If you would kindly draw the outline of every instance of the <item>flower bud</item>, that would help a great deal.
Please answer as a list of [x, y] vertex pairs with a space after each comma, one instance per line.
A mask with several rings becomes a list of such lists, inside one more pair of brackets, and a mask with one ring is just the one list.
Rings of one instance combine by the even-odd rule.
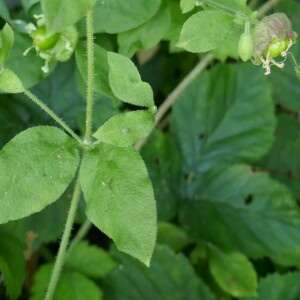
[[239, 55], [241, 59], [245, 62], [249, 60], [252, 56], [253, 50], [253, 43], [251, 34], [243, 33], [240, 37], [238, 49]]

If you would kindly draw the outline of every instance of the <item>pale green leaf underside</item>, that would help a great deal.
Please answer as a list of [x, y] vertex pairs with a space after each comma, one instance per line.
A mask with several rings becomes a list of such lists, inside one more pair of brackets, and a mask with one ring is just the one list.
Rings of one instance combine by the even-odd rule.
[[108, 299], [113, 300], [154, 300], [158, 299], [187, 300], [216, 300], [216, 297], [211, 293], [209, 289], [196, 275], [192, 267], [186, 257], [182, 254], [175, 254], [168, 246], [156, 246], [149, 269], [136, 260], [126, 255], [119, 252], [114, 249], [112, 255], [122, 263], [121, 267], [114, 270], [108, 278], [106, 282], [109, 290]]
[[94, 12], [95, 18], [95, 31], [96, 33], [100, 32], [115, 33], [126, 31], [134, 28], [139, 26], [151, 18], [155, 14], [159, 7], [161, 0], [153, 0], [149, 1], [141, 0], [129, 0], [123, 1], [117, 0], [101, 1], [99, 0], [95, 6]]
[[14, 42], [14, 34], [12, 28], [7, 24], [5, 24], [5, 25], [1, 31], [0, 32], [0, 71], [4, 66], [6, 61], [7, 61], [9, 54]]
[[46, 25], [48, 32], [51, 34], [62, 31], [67, 27], [74, 24], [81, 19], [94, 4], [95, 4], [96, 0], [50, 0], [52, 1], [46, 0], [41, 0], [41, 4], [43, 13], [45, 17]]
[[112, 259], [110, 255], [102, 249], [94, 245], [90, 245], [86, 242], [80, 242], [68, 251], [65, 261], [65, 265], [69, 268], [76, 271], [89, 277], [96, 278], [103, 278], [109, 274], [118, 264]]
[[115, 96], [122, 101], [128, 103], [135, 105], [141, 106], [150, 107], [154, 105], [152, 89], [148, 83], [142, 81], [139, 73], [137, 69], [132, 61], [126, 57], [116, 53], [108, 52], [109, 80], [110, 86]]
[[79, 162], [79, 154], [74, 142], [69, 136], [59, 129], [55, 127], [40, 126], [25, 130], [12, 139], [0, 152], [0, 223], [5, 223], [11, 220], [19, 219], [25, 217], [41, 210], [58, 199], [73, 179]]
[[1, 90], [7, 93], [21, 93], [25, 91], [25, 89], [22, 83], [16, 74], [12, 71], [8, 69], [4, 69], [1, 71], [0, 69], [0, 90]]
[[80, 177], [82, 188], [87, 205], [86, 212], [89, 220], [102, 231], [114, 240], [119, 250], [127, 253], [135, 257], [147, 265], [149, 265], [156, 239], [156, 212], [155, 201], [151, 183], [144, 163], [137, 151], [133, 148], [120, 148], [101, 143], [97, 148], [84, 156], [80, 172]]
[[[98, 286], [93, 281], [82, 274], [78, 272], [71, 270], [66, 267], [61, 273], [55, 292], [53, 300], [70, 300], [79, 299], [98, 300], [102, 300], [103, 298], [102, 292]], [[44, 299], [52, 271], [54, 265], [50, 263], [42, 266], [37, 272], [34, 277], [35, 284], [33, 285], [32, 294], [30, 300], [39, 300]]]
[[256, 272], [250, 260], [243, 254], [239, 252], [232, 252], [224, 253], [219, 250], [220, 249], [212, 248], [209, 251], [209, 267], [212, 274], [216, 281], [224, 291], [228, 293], [232, 296], [237, 297], [251, 296], [256, 294], [257, 282], [257, 277]]
[[133, 145], [141, 139], [145, 137], [150, 134], [154, 127], [154, 116], [152, 112], [146, 111], [140, 110], [142, 111], [136, 111], [124, 113], [124, 114], [115, 116], [111, 118], [98, 129], [93, 135], [97, 139], [106, 143], [121, 147], [127, 147]]
[[266, 256], [283, 265], [298, 265], [300, 258], [300, 214], [297, 206], [288, 189], [270, 178], [265, 173], [252, 172], [248, 166], [236, 166], [219, 168], [203, 174], [196, 179], [199, 183], [195, 192], [195, 198], [191, 201], [186, 202], [181, 209], [181, 219], [189, 233], [195, 238], [211, 242], [225, 250], [232, 250], [237, 249], [254, 258]]
[[229, 37], [230, 37], [233, 31], [233, 24], [232, 18], [225, 13], [220, 11], [208, 10], [210, 11], [202, 11], [195, 14], [189, 18], [183, 26], [177, 46], [183, 48], [187, 51], [197, 53], [206, 52], [221, 46], [224, 41]]

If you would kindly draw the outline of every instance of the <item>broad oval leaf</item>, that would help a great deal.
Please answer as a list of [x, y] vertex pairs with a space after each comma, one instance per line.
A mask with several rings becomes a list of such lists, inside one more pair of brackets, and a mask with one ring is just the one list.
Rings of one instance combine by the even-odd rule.
[[[53, 300], [71, 300], [78, 299], [99, 300], [103, 299], [102, 291], [92, 280], [80, 273], [66, 267], [61, 273], [54, 295]], [[29, 300], [39, 300], [44, 299], [50, 279], [53, 267], [53, 263], [49, 263], [42, 266], [36, 273], [34, 277], [35, 284], [32, 289], [32, 295]]]
[[20, 133], [4, 146], [0, 153], [0, 223], [5, 223], [11, 220], [19, 219], [25, 217], [41, 210], [58, 199], [73, 179], [75, 175], [79, 161], [79, 154], [75, 143], [69, 136], [59, 129], [55, 127], [40, 126], [28, 129]]
[[41, 4], [43, 13], [45, 17], [46, 26], [49, 34], [51, 34], [62, 31], [69, 26], [74, 24], [82, 18], [86, 14], [88, 10], [92, 8], [96, 1], [97, 0], [50, 0], [52, 1], [45, 0], [41, 0]]
[[105, 292], [107, 299], [114, 300], [152, 300], [156, 299], [189, 300], [216, 300], [216, 298], [205, 284], [198, 278], [188, 260], [183, 254], [175, 254], [168, 246], [156, 246], [149, 269], [139, 262], [126, 255], [119, 252], [114, 249], [112, 251], [113, 256], [121, 262], [120, 266], [113, 271], [106, 281], [107, 288]]
[[202, 11], [195, 14], [188, 19], [183, 26], [177, 46], [183, 48], [188, 51], [197, 53], [206, 52], [221, 46], [224, 41], [230, 37], [233, 32], [233, 27], [234, 25], [232, 17], [221, 11], [210, 10], [206, 11]]
[[102, 1], [98, 1], [94, 8], [95, 22], [95, 32], [117, 33], [129, 30], [139, 26], [151, 18], [155, 14], [159, 7], [161, 0], [153, 0], [149, 1], [139, 0], [128, 0], [124, 1], [116, 0]]
[[3, 68], [8, 58], [9, 54], [14, 42], [14, 33], [11, 27], [7, 24], [6, 24], [0, 32], [0, 71], [2, 67]]
[[137, 69], [132, 61], [126, 57], [116, 53], [108, 52], [109, 80], [110, 86], [115, 96], [124, 102], [140, 106], [144, 106], [149, 108], [154, 105], [153, 96], [153, 92], [149, 84], [142, 81], [139, 73]]
[[101, 143], [98, 147], [84, 156], [80, 171], [80, 178], [85, 200], [87, 205], [86, 209], [86, 213], [89, 220], [102, 231], [114, 240], [119, 250], [127, 253], [135, 257], [147, 265], [149, 265], [156, 239], [156, 212], [155, 201], [151, 183], [146, 170], [144, 163], [139, 154], [134, 148], [120, 148]]
[[170, 9], [167, 2], [163, 2], [160, 8], [154, 16], [150, 20], [138, 27], [128, 31], [118, 34], [119, 53], [129, 57], [133, 56], [137, 49], [146, 50], [152, 48], [158, 44], [164, 37], [168, 31], [171, 23], [171, 16]]
[[220, 65], [210, 71], [199, 76], [191, 84], [179, 97], [173, 106], [172, 117], [172, 131], [181, 150], [185, 168], [187, 172], [206, 171], [221, 164], [245, 162], [252, 161], [259, 158], [267, 152], [273, 143], [276, 121], [274, 113], [274, 105], [271, 98], [270, 87], [266, 80], [265, 76], [254, 67], [248, 64], [241, 64], [234, 66]]
[[92, 278], [105, 278], [117, 265], [117, 261], [116, 263], [109, 254], [102, 249], [94, 245], [90, 245], [86, 242], [81, 242], [70, 248], [67, 253], [65, 261], [65, 265], [73, 270]]
[[1, 71], [0, 69], [0, 90], [1, 90], [7, 93], [21, 93], [25, 91], [25, 88], [20, 80], [16, 74], [12, 71], [8, 69], [4, 69]]
[[224, 291], [235, 297], [240, 297], [256, 295], [257, 281], [257, 275], [253, 266], [250, 260], [243, 254], [239, 252], [222, 252], [216, 248], [209, 248], [209, 267], [212, 274], [216, 281]]
[[127, 147], [133, 145], [141, 139], [145, 137], [150, 134], [154, 127], [154, 116], [152, 112], [148, 111], [139, 111], [128, 112], [120, 115], [114, 116], [104, 123], [93, 135], [97, 139], [106, 143], [121, 147]]
[[284, 186], [269, 178], [267, 174], [252, 171], [250, 167], [242, 165], [238, 165], [230, 167], [222, 167], [200, 175], [193, 179], [198, 183], [194, 190], [194, 197], [189, 201], [184, 202], [181, 207], [180, 218], [183, 225], [192, 237], [201, 241], [209, 241], [225, 251], [238, 250], [254, 258], [266, 256], [280, 264], [289, 266], [299, 265], [300, 253], [300, 214], [296, 203], [292, 197], [290, 191]]

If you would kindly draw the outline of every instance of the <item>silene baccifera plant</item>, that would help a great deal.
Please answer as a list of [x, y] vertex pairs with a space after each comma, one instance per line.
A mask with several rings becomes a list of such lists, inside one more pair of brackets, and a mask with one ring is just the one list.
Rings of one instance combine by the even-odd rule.
[[[140, 107], [141, 109], [120, 114], [109, 119], [93, 133], [94, 65], [93, 14], [91, 9], [87, 12], [86, 53], [86, 111], [85, 134], [82, 138], [76, 133], [34, 94], [26, 89], [16, 73], [6, 66], [10, 51], [14, 43], [14, 31], [7, 23], [0, 32], [0, 89], [7, 93], [23, 93], [55, 120], [64, 130], [51, 126], [39, 126], [30, 128], [20, 133], [5, 145], [0, 152], [0, 224], [20, 219], [40, 211], [58, 199], [72, 182], [74, 182], [74, 190], [59, 250], [48, 287], [45, 291], [46, 299], [53, 299], [60, 272], [65, 256], [82, 190], [86, 204], [87, 225], [92, 223], [113, 240], [119, 250], [129, 254], [149, 266], [156, 240], [156, 223], [157, 215], [153, 189], [144, 162], [135, 146], [138, 141], [144, 138], [153, 130], [155, 122], [154, 117], [156, 110], [150, 85], [142, 81], [138, 71], [134, 64], [129, 58], [113, 52], [106, 52], [108, 69], [107, 78], [112, 93], [123, 102]], [[52, 62], [62, 62], [68, 60], [74, 52], [78, 38], [77, 29], [72, 25], [67, 27], [60, 32], [49, 32], [44, 16], [36, 16], [37, 22], [26, 25], [26, 30], [32, 39], [32, 46], [24, 51], [24, 56], [33, 49], [45, 63], [41, 70], [45, 73], [50, 72], [48, 65]]]
[[[101, 72], [95, 69], [94, 59], [93, 24], [93, 9], [87, 10], [86, 51], [86, 117], [84, 137], [81, 137], [75, 132], [36, 96], [25, 87], [17, 75], [5, 65], [14, 42], [14, 31], [7, 23], [0, 33], [0, 89], [7, 93], [23, 93], [42, 109], [65, 130], [52, 126], [40, 126], [30, 128], [20, 133], [4, 146], [0, 153], [0, 224], [24, 218], [40, 211], [60, 198], [70, 184], [74, 182], [74, 190], [60, 246], [48, 287], [45, 289], [46, 299], [53, 299], [60, 272], [67, 252], [67, 248], [81, 193], [85, 199], [87, 222], [93, 224], [112, 239], [119, 250], [129, 254], [149, 266], [156, 241], [156, 231], [157, 215], [153, 189], [143, 160], [135, 147], [136, 143], [150, 134], [154, 127], [156, 109], [150, 85], [142, 80], [136, 67], [130, 59], [117, 53], [106, 51], [103, 55], [105, 62], [101, 76], [105, 76], [110, 96], [130, 105], [139, 106], [139, 110], [122, 113], [111, 118], [93, 132], [94, 75]], [[204, 36], [210, 30], [201, 30], [202, 37], [196, 39], [194, 34], [199, 32], [194, 23], [204, 26], [212, 20], [220, 27], [230, 32], [234, 18], [244, 29], [238, 44], [239, 55], [243, 61], [251, 60], [255, 64], [262, 64], [266, 75], [270, 74], [272, 65], [282, 68], [289, 50], [296, 41], [297, 35], [292, 29], [291, 22], [284, 13], [276, 13], [258, 21], [255, 13], [241, 15], [211, 0], [189, 2], [188, 11], [196, 6], [204, 9], [190, 17], [183, 26], [177, 46], [196, 53], [207, 52], [217, 48], [224, 40], [222, 33]], [[73, 25], [67, 26], [60, 31], [49, 30], [46, 16], [37, 15], [35, 24], [29, 23], [25, 28], [32, 41], [32, 46], [24, 50], [25, 57], [32, 50], [44, 61], [43, 72], [47, 74], [51, 71], [50, 63], [63, 62], [69, 60], [79, 43], [77, 28]], [[229, 17], [218, 10], [228, 13]], [[72, 24], [79, 22], [79, 17]], [[205, 5], [211, 6], [207, 11]]]

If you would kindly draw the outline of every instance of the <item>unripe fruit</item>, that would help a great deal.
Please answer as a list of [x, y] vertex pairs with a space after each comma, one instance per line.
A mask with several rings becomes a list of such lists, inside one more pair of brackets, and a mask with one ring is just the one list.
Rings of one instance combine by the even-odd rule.
[[33, 40], [34, 47], [35, 46], [39, 48], [39, 50], [44, 51], [52, 49], [56, 44], [58, 41], [60, 37], [61, 36], [57, 33], [53, 35], [47, 35], [46, 28], [45, 26], [40, 26], [42, 27], [38, 27], [36, 31], [35, 30], [32, 36]]

